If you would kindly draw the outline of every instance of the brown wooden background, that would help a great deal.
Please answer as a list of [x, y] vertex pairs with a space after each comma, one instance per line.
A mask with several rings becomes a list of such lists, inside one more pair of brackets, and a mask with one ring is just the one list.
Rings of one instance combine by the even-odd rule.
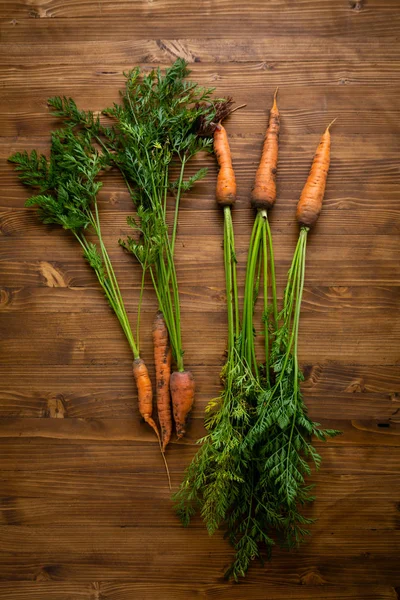
[[[399, 139], [400, 129], [400, 1], [296, 0], [196, 0], [101, 1], [85, 0], [6, 0], [1, 3], [0, 187], [1, 191], [0, 352], [0, 598], [6, 600], [183, 600], [195, 598], [274, 600], [395, 599], [400, 580], [400, 448], [400, 321], [399, 317], [400, 247]], [[282, 124], [278, 203], [272, 217], [280, 290], [283, 284], [297, 233], [293, 211], [322, 129], [334, 117], [331, 172], [322, 217], [310, 239], [300, 341], [301, 359], [307, 378], [303, 388], [312, 417], [345, 433], [320, 449], [324, 459], [312, 514], [319, 517], [308, 543], [297, 553], [276, 552], [273, 562], [264, 568], [255, 564], [243, 585], [226, 584], [221, 577], [232, 552], [220, 534], [210, 540], [199, 519], [187, 531], [181, 528], [171, 509], [164, 471], [151, 430], [138, 422], [129, 348], [76, 244], [64, 232], [39, 225], [33, 212], [22, 207], [27, 195], [6, 159], [11, 152], [28, 148], [47, 149], [49, 131], [57, 125], [46, 109], [46, 98], [56, 94], [72, 95], [82, 107], [99, 109], [117, 99], [123, 71], [134, 65], [170, 64], [179, 55], [193, 63], [193, 78], [248, 105], [228, 122], [240, 196], [234, 215], [241, 277], [252, 219], [248, 201], [273, 91], [278, 84]], [[201, 433], [204, 403], [217, 394], [226, 334], [221, 238], [222, 223], [213, 198], [216, 169], [211, 158], [196, 161], [209, 167], [208, 176], [182, 203], [177, 262], [181, 288], [186, 359], [198, 382], [197, 402], [188, 439], [169, 448], [168, 457], [175, 487], [195, 450], [194, 441]], [[138, 270], [116, 245], [117, 237], [127, 230], [125, 220], [133, 207], [117, 175], [112, 175], [100, 197], [106, 239], [132, 316], [137, 306]], [[148, 332], [157, 303], [149, 287], [146, 296], [143, 332]], [[143, 355], [151, 362], [151, 349], [147, 335], [143, 345]]]

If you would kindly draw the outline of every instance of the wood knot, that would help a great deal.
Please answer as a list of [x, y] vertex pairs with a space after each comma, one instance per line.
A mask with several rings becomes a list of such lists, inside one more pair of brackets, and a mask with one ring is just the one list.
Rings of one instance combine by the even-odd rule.
[[8, 288], [4, 287], [0, 289], [0, 307], [4, 308], [8, 306], [11, 302], [12, 298], [12, 293]]
[[364, 0], [349, 0], [349, 4], [352, 11], [358, 12], [363, 9]]
[[362, 379], [358, 378], [351, 381], [344, 391], [348, 393], [354, 393], [363, 392], [365, 389], [364, 383]]
[[48, 409], [46, 415], [49, 418], [64, 418], [66, 413], [66, 409], [64, 403], [64, 399], [62, 395], [58, 395], [49, 398], [47, 402], [47, 407]]
[[41, 274], [45, 281], [48, 287], [68, 287], [67, 283], [64, 278], [63, 274], [57, 269], [55, 265], [45, 261], [41, 261], [39, 265], [39, 269]]
[[317, 384], [321, 377], [322, 369], [321, 365], [317, 364], [318, 365], [305, 365], [302, 369], [305, 380], [304, 383], [304, 387], [310, 388]]
[[311, 585], [315, 586], [319, 585], [323, 585], [326, 583], [325, 581], [319, 572], [317, 568], [316, 570], [310, 571], [305, 574], [301, 576], [300, 581], [302, 585]]
[[57, 573], [58, 567], [57, 565], [46, 565], [41, 567], [40, 566], [40, 571], [36, 574], [35, 579], [35, 581], [41, 582], [42, 581], [50, 581], [54, 579]]

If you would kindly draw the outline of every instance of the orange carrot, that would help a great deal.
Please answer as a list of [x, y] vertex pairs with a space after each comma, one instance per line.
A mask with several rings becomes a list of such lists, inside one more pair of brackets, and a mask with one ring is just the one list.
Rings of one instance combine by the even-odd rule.
[[315, 154], [308, 179], [303, 189], [297, 206], [296, 217], [300, 225], [311, 228], [315, 223], [321, 211], [322, 205], [330, 162], [330, 128], [334, 121], [328, 125], [321, 139], [319, 145]]
[[171, 490], [171, 480], [168, 466], [162, 447], [160, 435], [157, 426], [152, 417], [152, 387], [151, 382], [146, 365], [141, 358], [136, 358], [133, 363], [133, 372], [138, 391], [138, 400], [139, 412], [142, 417], [152, 428], [156, 434], [165, 466], [168, 479], [169, 487]]
[[235, 175], [233, 170], [231, 156], [227, 134], [225, 128], [220, 124], [218, 124], [215, 129], [213, 138], [214, 140], [214, 150], [219, 167], [220, 167], [217, 179], [216, 197], [217, 203], [221, 206], [230, 206], [234, 204], [236, 200], [236, 182]]
[[158, 439], [161, 440], [157, 426], [152, 417], [152, 412], [153, 408], [152, 403], [152, 387], [151, 382], [146, 365], [142, 359], [139, 358], [134, 360], [133, 365], [133, 372], [138, 391], [138, 405], [140, 414], [145, 421], [147, 423], [152, 427], [156, 434]]
[[176, 426], [177, 439], [182, 438], [185, 433], [187, 418], [193, 406], [195, 390], [195, 382], [192, 373], [189, 371], [177, 371], [171, 374], [170, 383], [174, 419]]
[[276, 198], [276, 178], [278, 158], [278, 147], [280, 123], [280, 117], [276, 101], [277, 90], [275, 91], [273, 105], [270, 111], [269, 122], [264, 141], [262, 154], [260, 163], [256, 173], [255, 182], [251, 197], [252, 205], [258, 209], [269, 209], [274, 205]]
[[172, 417], [170, 393], [169, 389], [171, 370], [172, 353], [167, 328], [162, 312], [158, 311], [155, 318], [153, 326], [153, 334], [154, 354], [156, 374], [156, 389], [158, 416], [161, 430], [162, 446], [164, 452], [170, 440], [172, 433]]

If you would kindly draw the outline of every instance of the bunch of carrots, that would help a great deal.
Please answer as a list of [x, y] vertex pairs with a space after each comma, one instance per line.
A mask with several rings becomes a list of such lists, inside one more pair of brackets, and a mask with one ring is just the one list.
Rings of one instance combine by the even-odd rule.
[[[282, 310], [278, 312], [272, 237], [268, 222], [268, 212], [275, 204], [280, 118], [276, 91], [251, 199], [256, 214], [248, 251], [242, 318], [239, 324], [233, 229], [226, 226], [232, 221], [230, 211], [236, 197], [236, 184], [227, 134], [221, 122], [214, 127], [214, 148], [219, 168], [216, 191], [217, 204], [224, 208], [225, 221], [224, 240], [224, 257], [227, 287], [228, 335], [228, 359], [221, 375], [224, 388], [219, 398], [210, 402], [206, 410], [206, 436], [199, 442], [201, 446], [188, 468], [180, 488], [175, 495], [176, 509], [184, 525], [188, 525], [195, 512], [200, 511], [210, 535], [222, 526], [235, 551], [235, 556], [226, 575], [235, 579], [246, 574], [252, 560], [265, 554], [269, 557], [273, 546], [278, 543], [286, 547], [297, 546], [308, 533], [307, 526], [313, 522], [302, 514], [301, 506], [313, 500], [311, 488], [304, 479], [311, 473], [310, 459], [318, 469], [321, 459], [311, 441], [312, 435], [321, 440], [337, 435], [339, 431], [319, 429], [319, 424], [309, 420], [299, 386], [303, 378], [297, 356], [300, 309], [304, 284], [306, 243], [308, 233], [320, 214], [330, 162], [330, 124], [323, 135], [312, 164], [311, 170], [297, 206], [296, 218], [300, 226], [299, 239], [288, 275]], [[263, 299], [264, 360], [260, 363], [256, 357], [254, 311], [261, 288]]]
[[[174, 253], [178, 224], [180, 197], [207, 173], [203, 168], [188, 179], [184, 178], [186, 164], [200, 151], [212, 151], [212, 137], [205, 135], [205, 130], [217, 111], [231, 104], [228, 100], [211, 98], [212, 90], [186, 80], [189, 73], [186, 62], [179, 58], [163, 75], [159, 69], [143, 75], [138, 67], [127, 72], [125, 89], [121, 94], [121, 103], [101, 112], [114, 120], [112, 125], [105, 124], [91, 111], [80, 110], [72, 98], [52, 97], [48, 102], [54, 114], [65, 121], [66, 127], [53, 133], [49, 160], [34, 151], [14, 154], [9, 160], [15, 164], [23, 183], [39, 191], [27, 201], [27, 206], [36, 206], [44, 224], [58, 224], [73, 234], [82, 248], [84, 257], [95, 271], [109, 303], [120, 323], [133, 354], [133, 374], [137, 388], [139, 414], [157, 435], [169, 478], [168, 467], [164, 455], [175, 425], [177, 440], [185, 434], [187, 419], [194, 403], [195, 385], [192, 373], [184, 368], [180, 315], [179, 289], [174, 260]], [[134, 255], [142, 269], [142, 274], [135, 335], [128, 317], [120, 286], [103, 239], [97, 196], [106, 173], [111, 168], [117, 168], [122, 173], [138, 215], [127, 219], [134, 232], [133, 236], [118, 242], [122, 247]], [[158, 425], [153, 415], [153, 392], [148, 370], [139, 348], [140, 313], [146, 274], [150, 277], [159, 305], [153, 328]], [[167, 219], [168, 197], [174, 199], [173, 224], [171, 228]], [[172, 177], [175, 168], [180, 174], [175, 182]]]
[[[180, 315], [180, 296], [174, 256], [181, 196], [207, 173], [202, 169], [185, 181], [185, 166], [198, 151], [214, 152], [219, 168], [215, 198], [224, 215], [224, 258], [228, 327], [227, 358], [221, 373], [222, 388], [220, 396], [207, 405], [205, 425], [207, 430], [174, 498], [177, 512], [185, 526], [199, 510], [210, 534], [223, 526], [234, 549], [234, 557], [226, 576], [243, 577], [254, 558], [269, 554], [276, 543], [289, 547], [299, 544], [307, 533], [311, 521], [302, 514], [302, 505], [313, 500], [306, 478], [311, 472], [310, 461], [318, 468], [321, 460], [312, 442], [312, 436], [322, 441], [340, 432], [322, 429], [308, 417], [300, 386], [303, 377], [298, 362], [298, 340], [302, 296], [304, 287], [307, 238], [321, 211], [330, 161], [330, 123], [322, 136], [297, 207], [296, 216], [300, 229], [280, 312], [278, 308], [273, 243], [268, 214], [276, 202], [280, 120], [276, 90], [250, 202], [256, 212], [247, 257], [243, 307], [240, 312], [232, 209], [236, 200], [236, 181], [227, 133], [221, 121], [233, 112], [231, 99], [212, 99], [212, 91], [185, 80], [189, 72], [185, 61], [179, 59], [163, 74], [155, 70], [142, 77], [138, 68], [128, 72], [121, 103], [102, 112], [113, 119], [112, 125], [105, 124], [93, 112], [79, 110], [72, 99], [55, 97], [48, 100], [54, 114], [65, 119], [66, 126], [52, 134], [50, 157], [24, 152], [10, 156], [23, 183], [38, 190], [25, 205], [37, 207], [39, 216], [45, 224], [57, 224], [74, 235], [122, 328], [133, 355], [133, 375], [137, 386], [139, 414], [156, 434], [171, 486], [165, 453], [175, 427], [177, 440], [185, 434], [188, 416], [194, 403], [195, 385], [192, 373], [184, 368]], [[130, 323], [121, 290], [104, 240], [97, 196], [108, 169], [117, 168], [123, 176], [137, 213], [127, 220], [135, 234], [118, 243], [135, 257], [142, 269], [139, 301], [136, 318], [136, 334]], [[146, 275], [150, 280], [159, 303], [151, 334], [153, 338], [158, 422], [153, 413], [153, 390], [149, 373], [140, 351], [139, 337], [141, 305]], [[260, 328], [264, 339], [262, 361], [256, 353], [256, 336]], [[172, 228], [167, 219], [167, 198], [174, 201]], [[262, 321], [257, 325], [255, 307], [262, 300]], [[173, 170], [179, 172], [177, 180], [172, 179]]]

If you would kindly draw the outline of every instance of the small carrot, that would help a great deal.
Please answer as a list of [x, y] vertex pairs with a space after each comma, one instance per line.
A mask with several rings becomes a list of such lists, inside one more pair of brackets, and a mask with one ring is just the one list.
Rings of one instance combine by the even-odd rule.
[[152, 387], [151, 382], [146, 365], [141, 358], [136, 358], [133, 363], [133, 372], [138, 392], [138, 400], [139, 412], [145, 422], [149, 424], [156, 434], [165, 466], [168, 479], [169, 487], [171, 490], [171, 480], [168, 466], [162, 447], [160, 435], [157, 426], [152, 417]]
[[221, 206], [232, 206], [236, 200], [236, 181], [233, 169], [231, 156], [227, 134], [225, 129], [220, 122], [216, 127], [213, 135], [214, 145], [214, 150], [219, 167], [219, 171], [217, 179], [216, 197], [217, 203]]
[[195, 382], [192, 373], [189, 371], [177, 371], [172, 373], [170, 380], [170, 386], [172, 399], [173, 413], [176, 429], [177, 437], [178, 439], [182, 438], [185, 433], [187, 418], [193, 406], [195, 390]]
[[280, 124], [280, 117], [276, 102], [277, 90], [275, 90], [273, 105], [270, 111], [269, 122], [264, 141], [262, 154], [260, 163], [256, 173], [255, 184], [252, 191], [251, 200], [253, 207], [259, 209], [269, 209], [274, 205], [276, 198], [276, 178], [278, 158], [278, 148]]
[[139, 412], [142, 417], [154, 430], [157, 436], [158, 440], [161, 440], [157, 426], [152, 417], [152, 412], [153, 408], [152, 401], [152, 387], [151, 382], [146, 365], [141, 358], [136, 358], [133, 363], [133, 372], [138, 392], [138, 402]]
[[309, 176], [303, 189], [297, 206], [296, 217], [300, 225], [311, 228], [317, 220], [322, 208], [322, 204], [330, 162], [330, 148], [331, 142], [329, 129], [336, 119], [328, 125], [322, 136], [313, 160]]
[[154, 354], [156, 374], [156, 391], [158, 416], [161, 430], [162, 448], [164, 452], [171, 438], [172, 432], [172, 417], [170, 393], [169, 387], [170, 382], [172, 354], [167, 327], [162, 312], [158, 311], [155, 318], [153, 326], [153, 336]]

